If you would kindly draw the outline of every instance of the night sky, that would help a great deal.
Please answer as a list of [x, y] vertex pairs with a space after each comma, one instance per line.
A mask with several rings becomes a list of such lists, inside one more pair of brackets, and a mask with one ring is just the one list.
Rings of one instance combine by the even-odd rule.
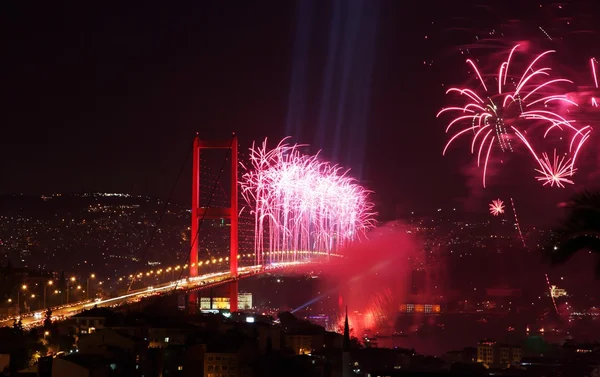
[[[124, 7], [92, 6], [87, 2], [62, 7], [19, 2], [3, 3], [1, 10], [2, 45], [2, 129], [0, 141], [0, 192], [48, 193], [62, 191], [112, 191], [167, 196], [196, 131], [206, 140], [227, 138], [234, 130], [239, 136], [242, 150], [267, 137], [274, 143], [289, 134], [294, 142], [311, 144], [310, 152], [322, 149], [323, 157], [347, 166], [373, 191], [379, 211], [389, 218], [399, 207], [401, 212], [434, 210], [439, 207], [485, 211], [492, 198], [513, 196], [523, 204], [523, 216], [531, 219], [540, 207], [552, 207], [582, 185], [563, 190], [539, 188], [529, 166], [496, 175], [487, 191], [478, 190], [465, 172], [474, 163], [466, 151], [457, 146], [445, 159], [440, 155], [446, 139], [444, 122], [435, 119], [436, 112], [447, 103], [444, 84], [464, 83], [468, 76], [458, 48], [474, 42], [479, 34], [505, 30], [507, 46], [517, 39], [543, 40], [537, 26], [556, 35], [573, 35], [572, 30], [586, 30], [585, 38], [598, 37], [586, 24], [593, 1], [576, 5], [539, 2], [524, 10], [522, 2], [483, 2], [479, 5], [444, 2], [369, 1], [301, 0], [297, 5], [294, 1], [141, 3]], [[187, 202], [189, 176], [185, 176], [176, 198]], [[594, 46], [582, 53], [581, 66], [596, 52]], [[582, 49], [573, 41], [569, 51]], [[586, 178], [595, 167], [595, 163], [587, 167]], [[584, 157], [595, 162], [595, 152]]]

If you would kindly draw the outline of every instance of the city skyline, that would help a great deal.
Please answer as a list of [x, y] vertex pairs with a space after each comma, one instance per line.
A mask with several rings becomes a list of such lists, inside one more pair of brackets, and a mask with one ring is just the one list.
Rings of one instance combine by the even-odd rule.
[[[112, 352], [103, 353], [103, 368], [162, 370], [181, 377], [194, 367], [210, 377], [238, 377], [271, 366], [270, 360], [301, 360], [320, 377], [334, 377], [326, 369], [339, 365], [341, 376], [380, 374], [362, 358], [380, 345], [391, 376], [402, 368], [450, 370], [454, 367], [527, 370], [532, 356], [551, 364], [550, 354], [565, 358], [561, 364], [597, 361], [587, 369], [600, 373], [600, 346], [567, 342], [600, 337], [598, 289], [600, 282], [600, 191], [596, 191], [600, 160], [595, 127], [600, 113], [600, 50], [596, 48], [598, 4], [591, 1], [531, 4], [492, 0], [478, 4], [439, 4], [385, 0], [298, 0], [286, 2], [148, 5], [38, 7], [34, 13], [24, 4], [10, 4], [4, 13], [6, 57], [2, 98], [7, 127], [0, 140], [0, 194], [0, 333], [0, 370], [66, 364], [91, 356], [90, 349], [108, 347], [115, 338], [151, 355], [177, 354], [169, 366], [156, 365], [134, 350], [117, 363]], [[159, 318], [177, 327], [152, 328]], [[546, 347], [543, 351], [527, 343], [536, 340]], [[196, 347], [192, 358], [181, 346]], [[422, 359], [415, 349], [436, 357]], [[217, 341], [225, 333], [232, 344]]]

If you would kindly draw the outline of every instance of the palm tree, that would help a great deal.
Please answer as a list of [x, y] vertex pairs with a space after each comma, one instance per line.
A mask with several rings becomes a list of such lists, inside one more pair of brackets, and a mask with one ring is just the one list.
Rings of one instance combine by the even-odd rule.
[[[562, 205], [567, 211], [567, 215], [553, 232], [552, 239], [544, 250], [544, 256], [554, 265], [564, 264], [570, 258], [579, 251], [586, 250], [595, 253], [600, 256], [600, 191], [591, 192], [589, 191], [584, 191], [573, 196], [570, 201]], [[596, 264], [595, 269], [596, 276], [600, 279], [600, 257]]]

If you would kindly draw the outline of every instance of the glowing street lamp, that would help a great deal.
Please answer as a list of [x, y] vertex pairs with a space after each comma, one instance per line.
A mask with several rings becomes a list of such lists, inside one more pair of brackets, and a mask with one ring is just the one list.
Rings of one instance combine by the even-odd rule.
[[[69, 303], [70, 289], [70, 285], [68, 281], [67, 284], [67, 292], [66, 297], [67, 295], [66, 301], [67, 306]], [[74, 276], [69, 279], [71, 283], [76, 281], [76, 278]]]
[[[36, 295], [35, 294], [31, 294], [32, 303], [33, 305], [33, 301], [36, 297]], [[39, 308], [39, 300], [38, 302], [38, 310]]]
[[93, 273], [87, 278], [86, 289], [86, 300], [89, 299], [89, 295], [90, 287], [89, 288], [90, 279], [95, 279], [96, 277], [97, 276]]
[[22, 289], [23, 291], [27, 290], [27, 285], [23, 284], [20, 290], [18, 290], [17, 299], [17, 304], [19, 315], [20, 313], [20, 294]]
[[47, 307], [46, 302], [47, 292], [47, 288], [53, 286], [53, 282], [51, 279], [44, 288], [43, 304], [44, 310]]

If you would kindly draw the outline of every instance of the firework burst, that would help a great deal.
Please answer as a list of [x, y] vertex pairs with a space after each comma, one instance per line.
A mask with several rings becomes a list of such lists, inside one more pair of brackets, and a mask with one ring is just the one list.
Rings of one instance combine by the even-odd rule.
[[492, 201], [489, 205], [489, 210], [492, 215], [497, 216], [504, 213], [505, 212], [505, 208], [504, 203], [502, 200], [498, 199], [496, 200], [492, 200]]
[[307, 257], [306, 251], [319, 251], [329, 253], [342, 247], [355, 239], [374, 224], [372, 208], [368, 198], [370, 192], [366, 190], [338, 166], [319, 160], [317, 155], [312, 156], [304, 155], [299, 151], [300, 145], [289, 145], [284, 143], [285, 139], [274, 149], [268, 151], [265, 140], [261, 147], [250, 149], [251, 166], [242, 177], [241, 186], [243, 195], [251, 209], [255, 219], [255, 250], [258, 264], [263, 263], [263, 257], [267, 255], [270, 262], [293, 261], [302, 260]]
[[[573, 152], [573, 157], [569, 158], [565, 156], [559, 159], [554, 149], [554, 159], [550, 160], [547, 153], [542, 153], [541, 158], [535, 158], [540, 168], [534, 170], [541, 175], [536, 177], [537, 180], [544, 182], [544, 186], [548, 185], [564, 188], [566, 183], [571, 184], [575, 183], [568, 177], [572, 177], [576, 171], [575, 164], [578, 155], [582, 147], [589, 138], [591, 131], [591, 127], [587, 126], [578, 131], [571, 141], [570, 148]], [[521, 132], [513, 128], [516, 135], [529, 150], [534, 157], [538, 156], [533, 147]], [[574, 141], [578, 141], [576, 147], [573, 149]]]
[[[536, 162], [541, 166], [541, 170], [546, 171], [543, 166], [543, 155], [537, 154], [525, 135], [535, 126], [541, 123], [546, 124], [542, 140], [554, 129], [571, 132], [569, 150], [574, 156], [568, 170], [572, 176], [574, 169], [575, 156], [587, 138], [589, 131], [588, 127], [578, 129], [573, 125], [574, 121], [566, 119], [555, 111], [559, 106], [576, 106], [578, 105], [559, 90], [559, 84], [573, 82], [563, 78], [550, 79], [551, 68], [538, 66], [539, 62], [554, 51], [550, 50], [536, 56], [521, 75], [512, 75], [512, 62], [519, 45], [515, 45], [510, 51], [506, 60], [501, 63], [497, 74], [489, 77], [483, 76], [473, 60], [467, 59], [467, 64], [471, 67], [479, 85], [475, 88], [449, 88], [446, 93], [455, 93], [465, 100], [464, 105], [445, 108], [438, 112], [437, 117], [447, 112], [457, 114], [448, 124], [446, 130], [451, 136], [443, 151], [444, 156], [451, 144], [461, 136], [471, 135], [470, 152], [476, 156], [477, 165], [483, 169], [482, 182], [485, 188], [488, 165], [494, 146], [504, 152], [513, 152], [515, 142], [521, 141], [527, 148]], [[519, 121], [525, 126], [523, 134], [514, 126]], [[455, 131], [456, 126], [461, 124], [463, 128]]]
[[547, 185], [565, 188], [565, 183], [571, 184], [575, 183], [568, 177], [571, 177], [576, 169], [572, 168], [571, 159], [564, 156], [560, 158], [556, 155], [556, 150], [554, 150], [554, 155], [551, 161], [547, 153], [542, 153], [542, 159], [539, 160], [542, 169], [534, 169], [542, 175], [535, 178], [544, 182], [543, 186]]

